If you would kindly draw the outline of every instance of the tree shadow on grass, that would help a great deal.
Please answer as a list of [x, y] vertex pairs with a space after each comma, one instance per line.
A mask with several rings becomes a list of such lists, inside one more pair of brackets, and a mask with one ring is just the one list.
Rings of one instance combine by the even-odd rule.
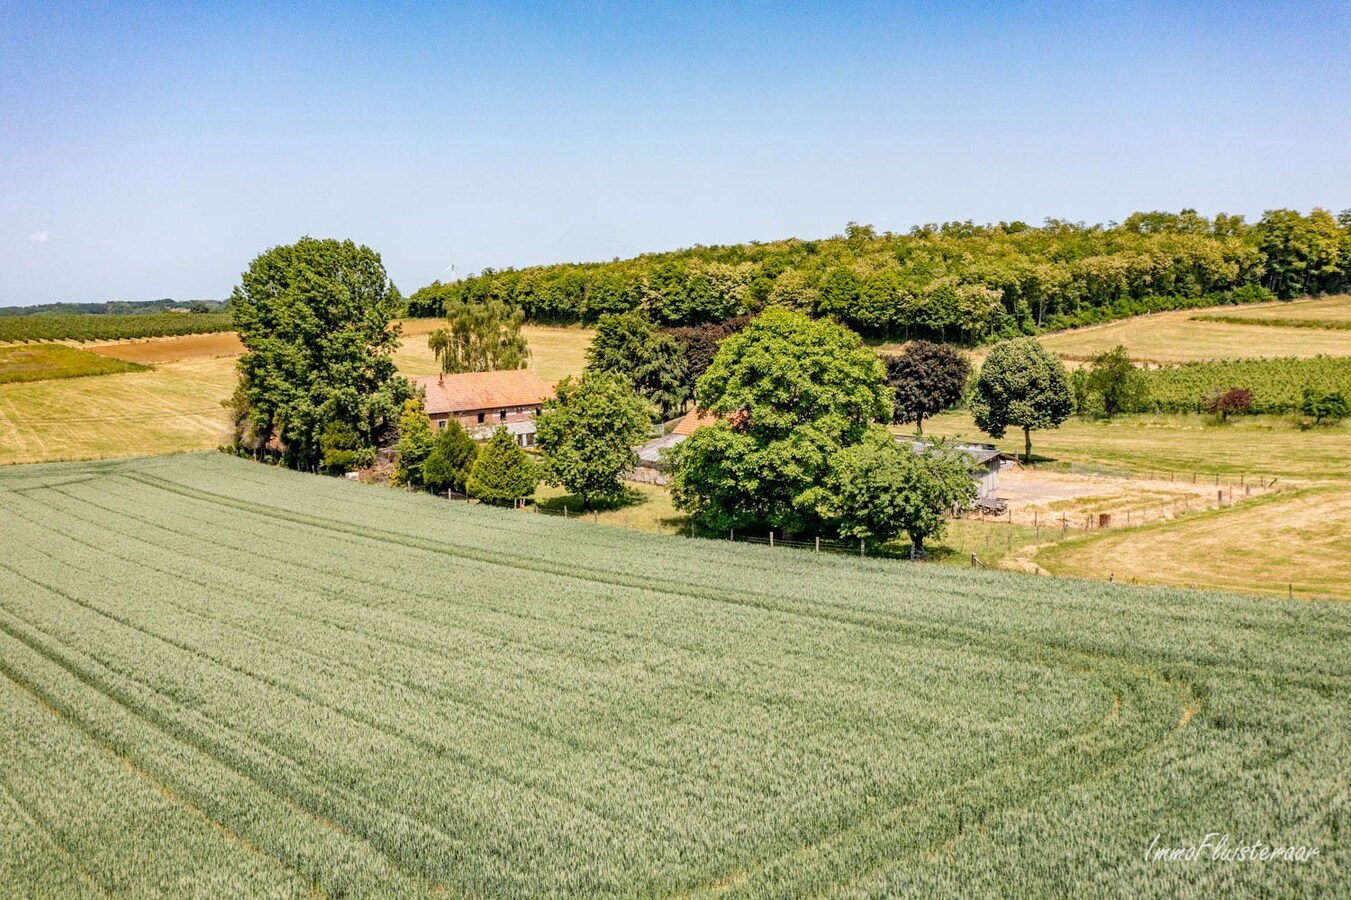
[[594, 512], [607, 512], [639, 506], [650, 502], [650, 497], [640, 491], [626, 486], [617, 496], [602, 498], [592, 498], [589, 507], [584, 507], [581, 496], [576, 494], [567, 494], [536, 501], [542, 511], [561, 513], [565, 508], [570, 515]]

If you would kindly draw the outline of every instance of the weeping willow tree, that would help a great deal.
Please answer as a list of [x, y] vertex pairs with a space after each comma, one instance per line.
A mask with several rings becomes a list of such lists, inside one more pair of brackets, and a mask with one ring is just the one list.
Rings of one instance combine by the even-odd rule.
[[530, 362], [529, 348], [521, 331], [525, 313], [497, 299], [481, 303], [451, 302], [446, 305], [447, 327], [437, 329], [429, 335], [428, 345], [435, 355], [443, 374], [526, 368]]

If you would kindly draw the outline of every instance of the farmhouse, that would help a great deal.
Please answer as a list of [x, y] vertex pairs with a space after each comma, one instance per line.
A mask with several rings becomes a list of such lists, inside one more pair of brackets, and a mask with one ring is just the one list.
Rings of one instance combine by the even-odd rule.
[[535, 416], [541, 410], [543, 402], [554, 395], [554, 388], [529, 369], [422, 376], [411, 379], [415, 387], [425, 392], [425, 408], [435, 431], [443, 430], [450, 419], [455, 419], [477, 440], [487, 440], [498, 427], [506, 428], [521, 447], [533, 447], [535, 442]]

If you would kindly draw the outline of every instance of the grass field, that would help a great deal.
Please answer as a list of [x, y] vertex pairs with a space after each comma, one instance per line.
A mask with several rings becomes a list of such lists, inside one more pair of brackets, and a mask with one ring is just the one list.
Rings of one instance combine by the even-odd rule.
[[[595, 332], [579, 327], [559, 327], [528, 325], [521, 329], [531, 349], [533, 368], [546, 381], [556, 381], [568, 375], [580, 375], [585, 365], [585, 353]], [[433, 329], [444, 325], [443, 319], [411, 319], [403, 321], [403, 342], [395, 358], [400, 370], [408, 375], [430, 375], [439, 373], [439, 365], [427, 345], [427, 336]]]
[[1249, 592], [1329, 597], [1351, 600], [1351, 506], [1343, 486], [1270, 495], [1232, 510], [1205, 513], [1139, 529], [1101, 533], [1043, 549], [1035, 555], [1035, 561], [1053, 574], [1107, 573], [1119, 579], [1180, 586], [1205, 586]]
[[[1343, 479], [1351, 475], [1351, 456], [1345, 451], [1351, 439], [1351, 423], [1300, 431], [1288, 418], [1271, 416], [1238, 417], [1221, 426], [1209, 416], [1180, 414], [1152, 416], [1125, 416], [1109, 421], [1082, 420], [1074, 416], [1055, 430], [1033, 431], [1033, 455], [1043, 463], [1095, 465], [1128, 469], [1137, 472], [1196, 472], [1235, 478], [1245, 475], [1255, 479], [1262, 476], [1314, 480]], [[1003, 439], [993, 440], [977, 429], [969, 413], [952, 411], [925, 421], [925, 434], [996, 443], [1005, 452], [1022, 454], [1022, 431], [1008, 433]]]
[[1295, 320], [1300, 321], [1323, 321], [1351, 324], [1351, 295], [1339, 295], [1330, 297], [1238, 307], [1226, 307], [1192, 312], [1195, 315], [1222, 315], [1229, 317], [1263, 321]]
[[22, 344], [18, 345], [0, 345], [0, 384], [5, 384], [90, 376], [140, 370], [141, 366], [104, 357], [84, 350], [57, 344]]
[[213, 449], [226, 440], [229, 416], [220, 403], [229, 397], [235, 382], [235, 361], [231, 358], [202, 358], [162, 364], [149, 371], [0, 386], [0, 465], [60, 459], [79, 459]]
[[[0, 716], [3, 720], [0, 881], [21, 895], [516, 896], [544, 895], [785, 896], [1335, 896], [1351, 876], [1345, 763], [1351, 739], [1351, 606], [1143, 589], [665, 538], [291, 473], [216, 455], [0, 470]], [[1218, 830], [1241, 842], [1318, 846], [1320, 855], [1304, 865], [1147, 862], [1147, 847], [1189, 845]]]
[[[1199, 315], [1249, 316], [1264, 313], [1289, 313], [1292, 318], [1323, 317], [1351, 302], [1350, 298], [1336, 298], [1337, 302], [1324, 300], [1302, 301], [1253, 308], [1228, 306], [1197, 310], [1185, 310], [1160, 313], [1047, 335], [1040, 339], [1044, 346], [1066, 359], [1081, 360], [1123, 344], [1134, 360], [1153, 363], [1172, 363], [1262, 357], [1351, 356], [1351, 331], [1287, 328], [1198, 320]], [[1323, 304], [1314, 312], [1306, 313], [1301, 310], [1309, 304]]]
[[[125, 374], [87, 377], [73, 380], [0, 385], [0, 465], [63, 459], [82, 459], [214, 449], [227, 438], [229, 419], [220, 402], [228, 399], [235, 385], [235, 361], [229, 354], [238, 350], [238, 339], [232, 332], [105, 344], [90, 347], [93, 353], [56, 344], [0, 346], [0, 367], [7, 353], [18, 351], [82, 354], [107, 367], [136, 368], [129, 363], [153, 363], [154, 369]], [[552, 381], [581, 370], [591, 333], [584, 329], [529, 327], [525, 329], [540, 375]], [[404, 374], [430, 374], [438, 369], [425, 343], [426, 326], [414, 319], [410, 334], [396, 358]]]

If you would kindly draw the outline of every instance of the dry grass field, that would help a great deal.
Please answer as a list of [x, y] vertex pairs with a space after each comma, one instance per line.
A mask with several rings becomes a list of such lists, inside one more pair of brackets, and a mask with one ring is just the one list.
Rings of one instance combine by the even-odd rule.
[[233, 390], [235, 377], [234, 358], [201, 358], [161, 364], [147, 371], [0, 386], [0, 464], [171, 453], [215, 448], [226, 438], [229, 417], [221, 404]]
[[1038, 564], [1055, 575], [1091, 574], [1123, 581], [1285, 595], [1290, 590], [1297, 596], [1351, 600], [1351, 504], [1342, 485], [1277, 494], [1222, 511], [1213, 511], [1140, 528], [1102, 532], [1043, 549], [1033, 557]]
[[[1317, 300], [1286, 303], [1276, 307], [1222, 307], [1164, 312], [1047, 335], [1041, 338], [1042, 344], [1063, 358], [1081, 360], [1123, 344], [1134, 360], [1151, 363], [1178, 363], [1240, 358], [1275, 357], [1351, 356], [1351, 331], [1302, 328], [1283, 328], [1257, 324], [1250, 325], [1196, 320], [1199, 315], [1229, 315], [1248, 316], [1266, 312], [1271, 315], [1279, 313], [1290, 318], [1324, 318], [1327, 312], [1299, 312], [1301, 305], [1326, 302]], [[1346, 304], [1346, 298], [1335, 298]]]
[[[1242, 417], [1220, 426], [1204, 415], [1179, 415], [1128, 416], [1109, 421], [1087, 421], [1072, 417], [1058, 429], [1033, 432], [1033, 455], [1039, 463], [1079, 464], [1129, 469], [1138, 472], [1196, 472], [1235, 478], [1240, 476], [1316, 480], [1351, 477], [1351, 456], [1345, 451], [1351, 442], [1351, 423], [1301, 431], [1289, 418], [1270, 416]], [[925, 421], [925, 434], [994, 443], [1007, 452], [1022, 452], [1022, 431], [994, 440], [978, 430], [969, 414], [955, 411]]]
[[[568, 375], [579, 375], [585, 365], [585, 354], [594, 333], [592, 330], [578, 327], [559, 327], [528, 325], [521, 329], [531, 349], [533, 365], [537, 373], [547, 381], [556, 381]], [[402, 345], [394, 357], [400, 371], [410, 375], [431, 375], [439, 372], [439, 367], [433, 353], [427, 348], [427, 334], [444, 323], [442, 319], [404, 319]]]
[[1320, 320], [1332, 322], [1351, 322], [1351, 295], [1339, 295], [1330, 297], [1237, 307], [1226, 307], [1219, 309], [1194, 311], [1192, 315], [1211, 314], [1266, 321], [1293, 320]]
[[110, 358], [144, 364], [150, 364], [208, 357], [237, 356], [243, 352], [243, 346], [235, 332], [218, 332], [214, 333], [130, 341], [107, 342], [90, 347], [93, 352]]
[[[214, 450], [228, 435], [228, 414], [220, 404], [230, 396], [235, 383], [235, 357], [241, 346], [232, 332], [100, 344], [87, 351], [56, 344], [42, 345], [48, 352], [81, 354], [105, 368], [129, 368], [131, 363], [152, 365], [151, 370], [14, 384], [0, 384], [0, 465], [18, 463]], [[550, 381], [581, 371], [591, 332], [583, 329], [528, 326], [525, 330], [539, 374]], [[404, 346], [395, 357], [401, 371], [410, 375], [435, 373], [437, 364], [426, 347], [425, 335], [441, 320], [412, 320], [406, 324]], [[31, 345], [14, 345], [17, 351], [29, 350]]]

